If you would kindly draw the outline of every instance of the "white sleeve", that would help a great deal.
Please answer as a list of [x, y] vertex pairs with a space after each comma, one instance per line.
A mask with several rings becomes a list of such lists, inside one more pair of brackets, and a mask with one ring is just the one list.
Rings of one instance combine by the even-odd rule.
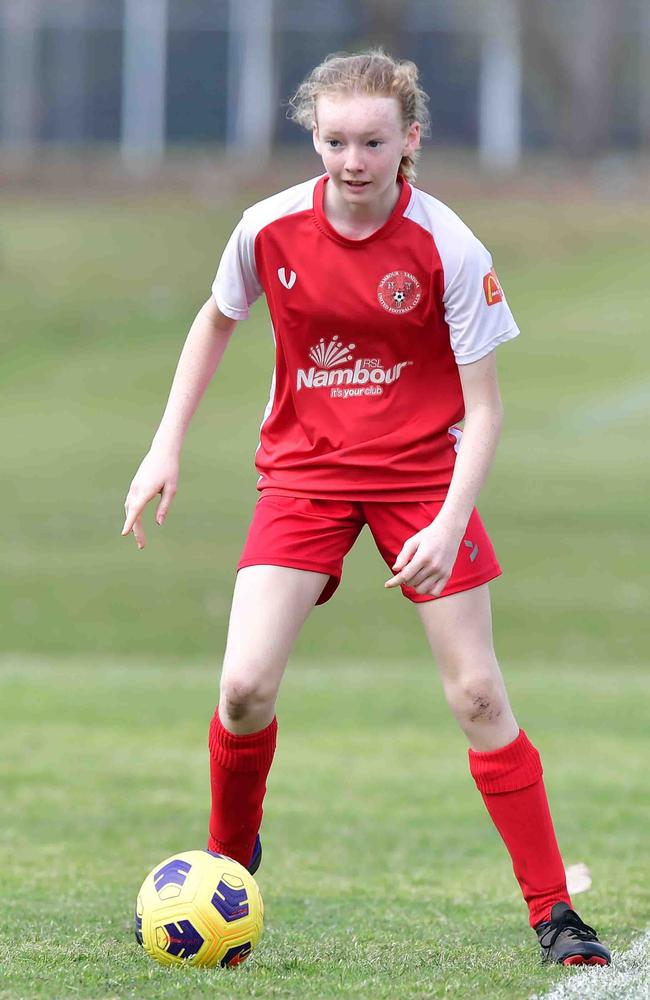
[[474, 237], [463, 247], [455, 273], [446, 280], [443, 300], [452, 349], [458, 365], [475, 362], [490, 353], [496, 346], [517, 336], [519, 331], [501, 288], [489, 253], [479, 240]]
[[248, 318], [250, 305], [261, 295], [263, 290], [258, 277], [255, 261], [255, 232], [247, 225], [245, 216], [234, 230], [224, 250], [212, 287], [212, 294], [220, 311], [225, 315], [235, 320], [242, 320]]

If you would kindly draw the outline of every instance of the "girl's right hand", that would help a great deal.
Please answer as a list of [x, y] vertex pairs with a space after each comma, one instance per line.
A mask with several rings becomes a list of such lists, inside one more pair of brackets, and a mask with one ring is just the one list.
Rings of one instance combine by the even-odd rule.
[[132, 531], [139, 549], [144, 548], [146, 542], [142, 519], [142, 514], [149, 501], [158, 494], [161, 494], [161, 500], [156, 511], [155, 519], [159, 526], [163, 524], [176, 491], [179, 477], [179, 459], [177, 455], [166, 452], [150, 451], [143, 460], [130, 486], [125, 503], [126, 518], [121, 534], [126, 537]]

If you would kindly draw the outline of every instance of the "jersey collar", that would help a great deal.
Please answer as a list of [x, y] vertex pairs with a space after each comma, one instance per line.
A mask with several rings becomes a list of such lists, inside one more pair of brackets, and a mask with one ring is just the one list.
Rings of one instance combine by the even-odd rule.
[[331, 225], [324, 212], [324, 200], [325, 186], [329, 179], [328, 175], [323, 175], [317, 182], [314, 189], [313, 207], [316, 224], [327, 236], [336, 242], [348, 247], [362, 247], [376, 240], [383, 238], [393, 232], [402, 222], [404, 213], [410, 201], [412, 190], [405, 178], [398, 176], [398, 182], [401, 186], [399, 197], [389, 217], [381, 227], [369, 236], [360, 240], [350, 239], [342, 235]]

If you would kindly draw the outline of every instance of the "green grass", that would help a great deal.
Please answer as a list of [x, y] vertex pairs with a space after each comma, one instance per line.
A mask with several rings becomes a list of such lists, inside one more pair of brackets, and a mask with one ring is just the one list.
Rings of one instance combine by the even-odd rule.
[[[207, 722], [213, 707], [236, 564], [256, 497], [253, 458], [272, 368], [272, 341], [263, 304], [239, 327], [188, 436], [179, 491], [164, 529], [149, 524], [150, 543], [143, 552], [119, 536], [124, 495], [160, 416], [177, 356], [194, 311], [207, 295], [221, 247], [239, 212], [154, 197], [142, 202], [0, 201], [0, 434], [2, 438], [3, 516], [0, 532], [0, 600], [3, 616], [0, 680], [1, 821], [0, 998], [313, 997], [527, 997], [559, 979], [557, 970], [541, 969], [508, 861], [467, 773], [464, 742], [445, 710], [415, 612], [399, 594], [384, 591], [385, 568], [365, 530], [346, 562], [343, 583], [333, 600], [310, 617], [296, 646], [280, 705], [281, 737], [265, 815], [265, 861], [259, 877], [267, 906], [267, 931], [256, 957], [233, 974], [164, 971], [146, 960], [131, 938], [133, 896], [148, 869], [170, 852], [204, 843], [207, 811]], [[647, 309], [648, 206], [586, 201], [542, 204], [494, 198], [452, 204], [491, 249], [523, 337], [498, 351], [507, 423], [481, 508], [506, 573], [492, 588], [497, 645], [518, 716], [543, 754], [559, 834], [567, 861], [587, 861], [595, 886], [584, 902], [585, 915], [620, 949], [647, 923], [647, 666], [648, 467], [644, 453], [650, 397]]]
[[[265, 936], [253, 960], [232, 973], [166, 970], [151, 963], [133, 941], [131, 923], [135, 892], [147, 871], [170, 852], [202, 845], [205, 839], [207, 772], [205, 741], [209, 710], [205, 700], [216, 679], [208, 668], [184, 664], [181, 670], [107, 661], [42, 661], [16, 656], [3, 662], [1, 747], [6, 777], [1, 833], [3, 855], [10, 862], [1, 875], [3, 906], [0, 920], [3, 960], [1, 997], [307, 997], [525, 997], [558, 979], [558, 970], [542, 968], [507, 857], [468, 775], [463, 740], [448, 717], [431, 664], [421, 659], [393, 666], [371, 662], [293, 662], [281, 697], [279, 750], [270, 781], [264, 827], [265, 858], [258, 877], [268, 911]], [[650, 680], [627, 666], [612, 680], [607, 664], [594, 664], [589, 671], [567, 662], [551, 670], [534, 664], [509, 672], [511, 693], [523, 721], [543, 752], [560, 837], [568, 861], [589, 860], [595, 888], [581, 905], [614, 946], [622, 947], [647, 921], [648, 891], [644, 879], [648, 820], [645, 757]]]

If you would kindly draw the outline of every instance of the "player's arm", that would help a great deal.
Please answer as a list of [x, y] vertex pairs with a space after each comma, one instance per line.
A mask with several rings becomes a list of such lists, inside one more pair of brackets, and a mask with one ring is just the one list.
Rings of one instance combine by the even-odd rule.
[[465, 405], [465, 420], [462, 438], [447, 497], [438, 515], [431, 525], [406, 540], [393, 567], [395, 575], [384, 585], [389, 588], [403, 584], [412, 586], [420, 593], [440, 594], [449, 579], [470, 515], [493, 462], [502, 422], [502, 407], [497, 379], [495, 355], [493, 351], [476, 362], [458, 366]]
[[503, 410], [498, 384], [495, 351], [491, 351], [488, 355], [473, 363], [458, 366], [465, 407], [465, 418], [462, 437], [448, 493], [438, 518], [460, 542], [465, 531], [468, 521], [493, 462], [502, 424]]
[[177, 488], [181, 449], [187, 429], [201, 399], [223, 356], [236, 322], [221, 312], [212, 296], [200, 309], [190, 329], [181, 353], [164, 413], [149, 450], [142, 462], [130, 486], [125, 504], [126, 519], [121, 535], [128, 535], [132, 530], [139, 548], [143, 548], [146, 540], [142, 522], [142, 514], [148, 502], [157, 495], [162, 494], [156, 513], [156, 522], [162, 525]]

